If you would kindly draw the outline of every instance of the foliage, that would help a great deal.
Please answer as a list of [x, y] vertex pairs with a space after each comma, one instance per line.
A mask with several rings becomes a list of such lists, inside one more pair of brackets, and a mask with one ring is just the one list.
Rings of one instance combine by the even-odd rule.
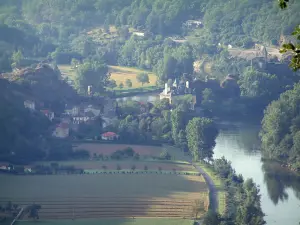
[[[290, 52], [292, 53], [292, 57], [291, 61], [290, 66], [294, 71], [298, 71], [296, 70], [300, 69], [300, 42], [299, 44], [300, 36], [300, 25], [297, 26], [299, 27], [296, 27], [292, 34], [293, 35], [296, 37], [296, 44], [290, 43], [283, 44], [282, 49], [279, 51], [282, 53]], [[279, 0], [279, 5], [281, 9], [286, 9], [287, 7], [287, 2], [288, 4], [289, 0]]]
[[171, 112], [171, 116], [172, 132], [172, 137], [176, 146], [178, 146], [180, 145], [179, 138], [179, 131], [185, 128], [184, 119], [184, 114], [180, 109], [176, 108]]
[[108, 70], [107, 66], [103, 63], [102, 62], [86, 60], [83, 64], [81, 64], [77, 67], [75, 79], [75, 83], [80, 92], [85, 93], [86, 93], [89, 85], [93, 86], [95, 92], [102, 92], [109, 79], [108, 74]]
[[160, 159], [165, 160], [170, 160], [171, 159], [171, 155], [169, 153], [167, 149], [164, 149], [160, 155]]
[[300, 129], [299, 122], [299, 108], [298, 110], [300, 99], [300, 84], [298, 83], [294, 85], [294, 89], [288, 91], [282, 94], [278, 100], [273, 102], [269, 105], [265, 111], [264, 117], [262, 121], [262, 129], [260, 134], [262, 142], [262, 146], [263, 152], [265, 157], [278, 160], [284, 163], [290, 164], [291, 167], [295, 169], [300, 169], [299, 161], [300, 157], [299, 146], [299, 133]]
[[148, 74], [144, 73], [141, 73], [137, 75], [136, 78], [138, 81], [138, 82], [142, 83], [143, 86], [144, 84], [145, 83], [149, 83], [149, 78]]
[[130, 79], [126, 79], [126, 81], [125, 82], [127, 87], [130, 88], [132, 87], [132, 81]]
[[186, 128], [187, 139], [188, 145], [189, 150], [194, 159], [194, 160], [198, 160], [211, 159], [213, 155], [213, 150], [212, 150], [215, 145], [215, 140], [217, 136], [218, 132], [218, 131], [213, 121], [207, 118], [202, 118], [196, 117], [189, 121], [189, 122]]
[[258, 225], [262, 225], [266, 223], [263, 218], [264, 214], [261, 208], [259, 188], [256, 186], [252, 179], [247, 179], [245, 182], [241, 175], [237, 175], [231, 166], [231, 163], [224, 158], [214, 160], [213, 164], [213, 168], [216, 173], [221, 177], [225, 184], [225, 188], [227, 193], [226, 202], [226, 210], [224, 215], [222, 219], [230, 224], [234, 224], [241, 225], [245, 224]]

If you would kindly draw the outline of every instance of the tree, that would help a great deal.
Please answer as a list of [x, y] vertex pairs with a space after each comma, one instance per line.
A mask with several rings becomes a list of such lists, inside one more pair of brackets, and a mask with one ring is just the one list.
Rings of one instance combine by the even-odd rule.
[[262, 145], [262, 152], [265, 158], [274, 159], [280, 161], [284, 164], [288, 164], [291, 168], [291, 169], [300, 170], [300, 154], [299, 147], [300, 115], [298, 110], [300, 99], [300, 83], [294, 84], [294, 89], [284, 92], [277, 101], [273, 101], [267, 108], [265, 111], [263, 120], [262, 121], [262, 128], [260, 134]]
[[119, 84], [119, 88], [122, 89], [124, 88], [124, 84], [122, 82]]
[[189, 122], [186, 128], [187, 139], [189, 150], [194, 159], [194, 160], [198, 160], [211, 159], [213, 155], [213, 151], [212, 149], [215, 145], [215, 140], [217, 136], [218, 132], [218, 131], [215, 125], [211, 119], [206, 118], [202, 118], [196, 117], [189, 121]]
[[106, 64], [96, 61], [92, 61], [88, 60], [90, 61], [85, 61], [84, 63], [79, 65], [76, 71], [75, 78], [75, 82], [76, 86], [81, 92], [86, 93], [87, 91], [88, 86], [92, 85], [95, 90], [95, 92], [102, 92], [108, 82], [109, 78], [108, 73], [108, 69]]
[[203, 225], [219, 225], [221, 221], [220, 215], [219, 215], [216, 213], [210, 210], [206, 213], [206, 214], [203, 220]]
[[241, 225], [245, 224], [254, 225], [262, 225], [266, 224], [266, 223], [263, 218], [265, 216], [261, 209], [259, 190], [259, 189], [255, 184], [252, 179], [249, 179], [244, 182], [243, 186], [243, 190], [245, 190], [242, 194], [242, 199], [244, 199], [243, 203], [238, 206], [236, 218], [236, 224]]
[[186, 138], [186, 134], [185, 130], [180, 130], [178, 136], [178, 146], [182, 151], [186, 151], [188, 148], [187, 140]]
[[176, 108], [171, 113], [171, 117], [172, 133], [172, 137], [176, 146], [179, 146], [179, 136], [178, 138], [179, 131], [183, 129], [185, 125], [184, 122], [184, 114], [180, 109]]
[[107, 87], [111, 88], [112, 89], [116, 88], [117, 86], [116, 81], [114, 80], [109, 80], [108, 85], [107, 83]]
[[195, 200], [194, 204], [193, 205], [193, 213], [195, 216], [195, 220], [199, 219], [198, 218], [198, 214], [205, 211], [204, 202], [200, 200]]
[[38, 215], [40, 208], [41, 210], [41, 205], [36, 204], [32, 204], [34, 205], [29, 206], [29, 216], [27, 217], [34, 219], [39, 219], [39, 213]]
[[[282, 49], [279, 51], [282, 53], [290, 52], [292, 55], [290, 66], [294, 71], [296, 71], [300, 69], [300, 45], [299, 41], [300, 39], [300, 25], [297, 26], [299, 27], [296, 27], [292, 34], [293, 35], [295, 36], [298, 43], [294, 44], [290, 43], [283, 44]], [[279, 5], [281, 9], [286, 9], [287, 7], [287, 2], [288, 4], [289, 0], [279, 0]]]
[[21, 63], [24, 58], [24, 57], [21, 51], [19, 50], [15, 52], [14, 51], [11, 58], [12, 60], [12, 68], [17, 68], [21, 66]]
[[136, 78], [138, 82], [142, 83], [142, 87], [145, 83], [149, 83], [149, 78], [148, 74], [144, 73], [141, 73], [137, 75]]
[[132, 86], [132, 81], [130, 79], [126, 79], [125, 83], [128, 88], [131, 88]]

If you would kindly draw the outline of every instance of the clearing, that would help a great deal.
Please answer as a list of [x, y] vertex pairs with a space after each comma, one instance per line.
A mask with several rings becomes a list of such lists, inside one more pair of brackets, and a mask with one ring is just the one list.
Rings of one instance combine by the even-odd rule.
[[[111, 79], [115, 80], [118, 86], [121, 83], [123, 83], [125, 88], [127, 88], [125, 83], [127, 79], [130, 79], [132, 83], [132, 88], [139, 88], [143, 87], [156, 86], [157, 78], [157, 76], [153, 73], [152, 72], [138, 69], [129, 67], [113, 66], [107, 66], [109, 67], [109, 71], [111, 74]], [[149, 83], [147, 83], [142, 86], [142, 84], [137, 81], [136, 76], [141, 73], [145, 73], [148, 74], [149, 78]]]
[[203, 180], [202, 176], [185, 176], [170, 174], [116, 174], [112, 175], [102, 174], [98, 175], [64, 175], [42, 176], [37, 175], [33, 176], [14, 176], [0, 175], [2, 183], [0, 187], [0, 205], [4, 205], [7, 201], [11, 201], [23, 207], [34, 203], [42, 205], [39, 215], [41, 220], [63, 219], [120, 218], [128, 219], [133, 217], [144, 218], [185, 218], [191, 220], [194, 216], [193, 209], [195, 205], [195, 200], [200, 200], [201, 204], [201, 209], [198, 215], [200, 217], [207, 211], [209, 202], [207, 185]]
[[[113, 66], [108, 66], [108, 70], [111, 74], [111, 79], [116, 81], [116, 82], [118, 86], [121, 82], [122, 83], [124, 84], [124, 88], [122, 90], [130, 89], [143, 88], [156, 87], [157, 77], [153, 72], [147, 71], [129, 67]], [[72, 82], [74, 78], [75, 74], [75, 70], [70, 66], [72, 65], [64, 64], [62, 65], [58, 65], [58, 67], [61, 72], [63, 78], [67, 78]], [[136, 76], [140, 73], [144, 73], [148, 74], [149, 78], [149, 83], [147, 83], [143, 85], [137, 81]], [[126, 87], [126, 79], [130, 79], [132, 83], [132, 87], [130, 88]], [[115, 89], [119, 90], [119, 87]]]

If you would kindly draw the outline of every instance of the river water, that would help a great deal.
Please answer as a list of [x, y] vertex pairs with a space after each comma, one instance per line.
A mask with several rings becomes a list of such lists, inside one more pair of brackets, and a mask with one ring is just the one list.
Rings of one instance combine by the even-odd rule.
[[[286, 170], [283, 169], [274, 163], [261, 162], [261, 154], [258, 133], [260, 128], [259, 124], [257, 125], [241, 123], [223, 122], [219, 124], [220, 132], [217, 138], [214, 150], [214, 158], [219, 158], [223, 156], [232, 162], [232, 165], [238, 174], [242, 174], [244, 178], [252, 178], [257, 185], [259, 185], [261, 193], [261, 203], [263, 211], [266, 214], [265, 219], [267, 221], [267, 225], [298, 225], [300, 221], [300, 178]], [[145, 94], [132, 97], [122, 98], [116, 99], [119, 101], [133, 100], [143, 102], [153, 102], [159, 99], [158, 94]]]
[[214, 151], [214, 158], [219, 158], [223, 156], [232, 162], [232, 165], [238, 174], [242, 174], [246, 178], [252, 178], [260, 188], [261, 192], [261, 202], [263, 211], [266, 215], [265, 219], [268, 225], [285, 225], [298, 225], [300, 221], [300, 179], [292, 173], [281, 168], [274, 163], [263, 163], [261, 160], [261, 155], [259, 147], [259, 140], [258, 135], [259, 129], [259, 125], [234, 124], [230, 123], [221, 123], [219, 136], [217, 137], [216, 144]]

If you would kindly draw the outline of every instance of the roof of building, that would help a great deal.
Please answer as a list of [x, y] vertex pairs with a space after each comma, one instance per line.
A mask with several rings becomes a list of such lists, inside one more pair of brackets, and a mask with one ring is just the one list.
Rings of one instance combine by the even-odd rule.
[[103, 133], [102, 136], [105, 137], [113, 137], [117, 136], [117, 134], [113, 132], [105, 132], [107, 133]]

